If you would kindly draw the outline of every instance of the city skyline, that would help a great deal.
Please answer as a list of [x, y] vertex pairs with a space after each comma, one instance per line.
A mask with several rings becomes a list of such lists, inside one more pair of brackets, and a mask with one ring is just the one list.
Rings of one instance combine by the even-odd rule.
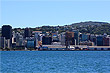
[[0, 73], [13, 73], [11, 72], [18, 73], [46, 73], [66, 73], [87, 73], [91, 72], [95, 73], [110, 73], [110, 0], [1, 0], [0, 3], [0, 35]]
[[110, 23], [109, 18], [110, 20], [110, 16], [108, 15], [110, 11], [109, 9], [110, 5], [110, 1], [91, 1], [87, 0], [83, 1], [66, 1], [40, 1], [32, 0], [34, 1], [27, 0], [29, 1], [23, 0], [25, 1], [20, 1], [4, 0], [4, 1], [2, 0], [1, 3], [1, 25], [0, 27], [5, 24], [10, 24], [13, 28], [22, 27], [22, 28], [27, 27], [35, 27], [47, 25], [54, 26], [60, 25], [60, 26], [74, 23], [88, 21], [93, 21], [106, 22]]

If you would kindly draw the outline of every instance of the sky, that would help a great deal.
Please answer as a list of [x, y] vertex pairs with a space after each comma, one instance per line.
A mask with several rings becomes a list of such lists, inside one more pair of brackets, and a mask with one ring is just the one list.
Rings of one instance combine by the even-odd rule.
[[1, 0], [0, 5], [1, 5], [0, 10], [1, 21], [0, 28], [3, 25], [10, 25], [14, 28], [18, 28], [33, 27], [31, 28], [35, 27], [46, 26], [48, 25], [53, 26], [64, 25], [68, 25], [72, 23], [83, 22], [88, 21], [92, 21], [109, 22], [110, 24], [110, 1], [108, 0], [52, 0], [54, 1], [50, 0]]

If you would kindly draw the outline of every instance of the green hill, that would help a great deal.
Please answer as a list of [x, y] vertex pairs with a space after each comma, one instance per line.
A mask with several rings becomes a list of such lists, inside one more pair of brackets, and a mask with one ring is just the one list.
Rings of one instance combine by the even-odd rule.
[[[104, 22], [97, 22], [90, 21], [86, 22], [74, 23], [70, 25], [58, 26], [44, 26], [40, 27], [30, 28], [32, 32], [33, 31], [39, 31], [48, 32], [52, 32], [59, 31], [59, 33], [67, 31], [78, 30], [82, 33], [86, 33], [97, 34], [102, 34], [106, 33], [110, 35], [110, 23]], [[25, 28], [20, 29], [22, 28], [16, 28], [13, 30], [20, 32], [21, 30], [21, 33], [24, 29]]]

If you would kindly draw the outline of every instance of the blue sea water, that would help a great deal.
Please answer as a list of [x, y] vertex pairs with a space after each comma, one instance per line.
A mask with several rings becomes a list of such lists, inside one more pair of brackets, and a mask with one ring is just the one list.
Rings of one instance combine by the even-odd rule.
[[1, 73], [57, 73], [55, 72], [60, 73], [96, 73], [94, 72], [99, 73], [110, 73], [110, 51], [2, 51], [0, 52], [1, 60], [0, 62], [1, 66]]

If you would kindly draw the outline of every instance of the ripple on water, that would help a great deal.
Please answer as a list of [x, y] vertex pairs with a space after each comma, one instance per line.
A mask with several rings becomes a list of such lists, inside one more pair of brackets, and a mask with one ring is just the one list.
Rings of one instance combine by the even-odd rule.
[[110, 51], [2, 51], [1, 54], [1, 71], [4, 72], [16, 72], [20, 73], [22, 72], [26, 73], [35, 72], [35, 73], [38, 72], [48, 72], [46, 73], [53, 72], [51, 73], [56, 72], [60, 72], [58, 73], [65, 72], [79, 72], [83, 73], [88, 72], [86, 73], [91, 72], [110, 72]]

